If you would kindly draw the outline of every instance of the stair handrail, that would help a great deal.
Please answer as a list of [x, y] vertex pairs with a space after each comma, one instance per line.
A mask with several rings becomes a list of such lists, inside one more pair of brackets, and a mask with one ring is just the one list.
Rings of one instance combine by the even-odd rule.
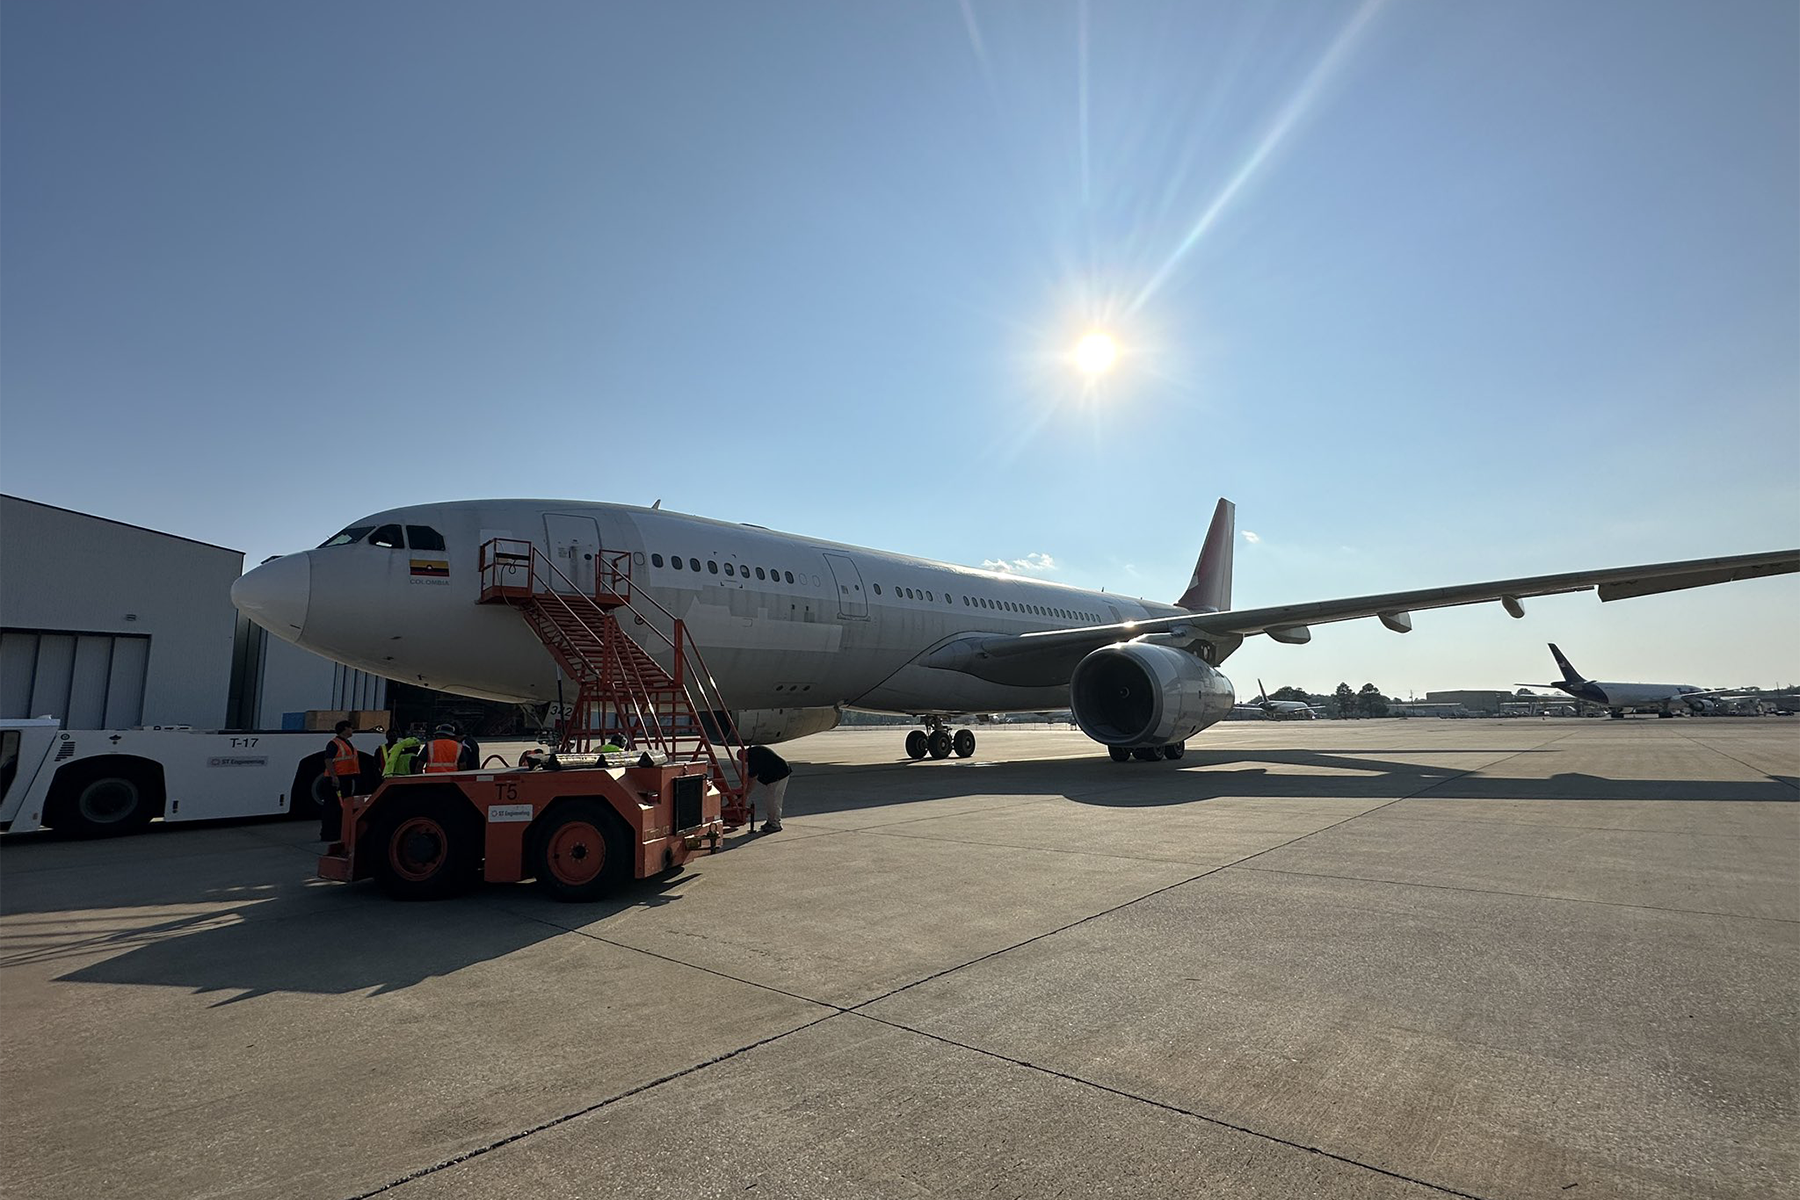
[[[608, 593], [640, 623], [655, 633], [672, 652], [674, 684], [683, 691], [694, 710], [699, 740], [720, 779], [735, 779], [734, 791], [741, 797], [748, 788], [747, 770], [735, 753], [724, 756], [732, 765], [728, 777], [699, 716], [704, 710], [722, 717], [725, 727], [721, 731], [727, 746], [743, 744], [724, 698], [697, 645], [685, 633], [685, 623], [647, 592], [636, 592], [672, 624], [673, 634], [666, 634], [637, 608], [630, 596], [629, 573], [613, 567], [612, 575], [626, 579], [626, 591]], [[598, 645], [607, 646], [603, 637], [569, 601], [571, 595], [580, 596], [599, 609], [598, 598], [587, 594], [529, 539], [493, 538], [481, 546], [479, 555], [482, 589], [516, 587], [502, 582], [499, 575], [525, 565], [527, 594], [540, 602], [552, 598]], [[704, 704], [697, 706], [684, 678], [684, 668]], [[661, 734], [660, 721], [645, 721], [638, 712], [640, 729], [655, 727]], [[613, 552], [615, 562], [629, 563], [629, 552]], [[642, 677], [634, 668], [633, 673], [642, 691]], [[667, 741], [672, 752], [675, 743], [671, 735]], [[560, 580], [568, 591], [553, 586]], [[489, 572], [494, 574], [494, 583], [488, 583]], [[541, 576], [546, 586], [537, 587]], [[596, 590], [600, 576], [596, 569]]]

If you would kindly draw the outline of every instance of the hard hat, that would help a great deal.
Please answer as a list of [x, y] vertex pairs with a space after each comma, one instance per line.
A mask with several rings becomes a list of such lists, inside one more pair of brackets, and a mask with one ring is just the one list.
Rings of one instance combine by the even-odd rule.
[[454, 724], [446, 722], [438, 725], [434, 732], [440, 734], [455, 735], [456, 731]]

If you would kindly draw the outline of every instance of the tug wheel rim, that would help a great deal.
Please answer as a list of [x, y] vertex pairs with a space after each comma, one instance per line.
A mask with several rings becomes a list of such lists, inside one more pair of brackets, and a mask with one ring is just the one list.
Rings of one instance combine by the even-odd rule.
[[412, 816], [396, 826], [388, 840], [388, 863], [395, 874], [405, 880], [416, 883], [427, 881], [442, 868], [449, 855], [450, 840], [447, 829], [438, 819], [427, 816]]
[[549, 835], [545, 849], [545, 861], [550, 872], [559, 883], [571, 886], [587, 884], [600, 876], [606, 865], [606, 844], [602, 832], [595, 824], [582, 820], [573, 820], [559, 826]]

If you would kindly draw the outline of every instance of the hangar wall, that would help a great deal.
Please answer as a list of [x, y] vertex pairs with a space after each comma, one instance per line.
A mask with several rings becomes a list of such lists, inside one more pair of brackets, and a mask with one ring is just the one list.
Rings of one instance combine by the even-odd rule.
[[228, 591], [242, 570], [242, 552], [13, 497], [0, 497], [0, 695], [0, 716], [57, 715], [79, 727], [163, 724], [223, 725], [225, 719], [235, 616]]
[[278, 639], [250, 638], [229, 598], [231, 584], [242, 574], [243, 552], [16, 497], [0, 495], [0, 717], [57, 716], [70, 728], [127, 728], [140, 725], [189, 725], [201, 728], [280, 728], [284, 712], [320, 709], [385, 707], [385, 680], [352, 671]]

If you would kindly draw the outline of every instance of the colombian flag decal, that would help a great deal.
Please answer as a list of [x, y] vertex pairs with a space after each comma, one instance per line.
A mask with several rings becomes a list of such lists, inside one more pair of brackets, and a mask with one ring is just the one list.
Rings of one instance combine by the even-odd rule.
[[449, 574], [449, 565], [447, 560], [412, 558], [410, 562], [410, 572], [413, 577], [436, 578], [442, 578], [447, 579]]

